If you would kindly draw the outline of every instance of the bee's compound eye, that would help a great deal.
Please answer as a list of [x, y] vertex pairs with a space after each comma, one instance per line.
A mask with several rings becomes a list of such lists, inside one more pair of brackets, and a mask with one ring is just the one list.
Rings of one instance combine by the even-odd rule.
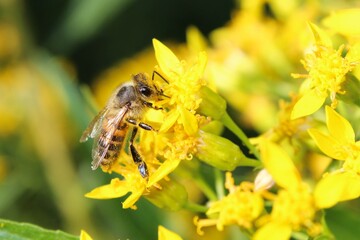
[[150, 97], [152, 93], [151, 89], [147, 87], [143, 86], [142, 88], [141, 86], [139, 90], [141, 94], [142, 95], [146, 97]]

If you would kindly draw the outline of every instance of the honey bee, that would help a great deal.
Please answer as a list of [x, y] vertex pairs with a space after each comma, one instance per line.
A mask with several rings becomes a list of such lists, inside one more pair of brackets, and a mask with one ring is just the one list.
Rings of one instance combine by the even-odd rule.
[[[140, 121], [141, 118], [146, 108], [161, 109], [153, 106], [152, 102], [159, 100], [163, 93], [157, 89], [155, 85], [150, 82], [147, 74], [143, 73], [139, 73], [132, 76], [132, 80], [116, 88], [106, 105], [90, 123], [80, 138], [80, 142], [85, 142], [90, 138], [94, 138], [92, 153], [92, 169], [95, 170], [101, 165], [109, 169], [116, 161], [123, 146], [125, 140], [130, 129], [131, 131], [129, 143], [131, 155], [134, 162], [137, 166], [140, 174], [144, 178], [148, 178], [148, 170], [146, 164], [134, 146], [134, 140], [138, 131], [138, 127], [150, 131], [154, 130], [151, 126]], [[152, 80], [154, 76], [154, 71]]]

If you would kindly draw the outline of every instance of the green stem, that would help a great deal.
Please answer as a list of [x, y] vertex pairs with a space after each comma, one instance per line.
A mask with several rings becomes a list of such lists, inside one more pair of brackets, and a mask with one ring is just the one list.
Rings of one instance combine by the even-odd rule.
[[202, 205], [195, 203], [191, 202], [187, 202], [184, 206], [184, 209], [194, 212], [198, 212], [205, 213], [208, 209], [208, 208]]
[[225, 195], [224, 186], [224, 179], [222, 173], [219, 169], [215, 168], [214, 167], [215, 183], [215, 187], [218, 199], [222, 199]]
[[251, 153], [255, 155], [257, 159], [261, 160], [259, 152], [257, 150], [250, 142], [248, 138], [245, 134], [236, 124], [231, 118], [228, 114], [227, 111], [222, 117], [221, 119], [223, 124], [231, 131], [247, 146]]
[[203, 193], [207, 196], [208, 199], [212, 201], [216, 201], [217, 199], [217, 197], [215, 193], [206, 182], [199, 174], [198, 176], [196, 176], [194, 180]]
[[258, 161], [260, 160], [250, 158], [246, 158], [242, 160], [241, 165], [238, 166], [254, 167], [257, 168], [262, 167], [262, 162]]

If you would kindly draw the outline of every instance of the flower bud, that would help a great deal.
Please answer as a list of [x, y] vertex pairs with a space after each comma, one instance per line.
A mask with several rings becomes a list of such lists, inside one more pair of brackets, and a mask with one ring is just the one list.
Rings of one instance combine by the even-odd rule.
[[254, 182], [254, 191], [265, 190], [271, 188], [275, 183], [272, 177], [268, 172], [266, 169], [262, 169], [257, 175]]
[[241, 152], [240, 148], [229, 140], [219, 136], [209, 133], [200, 130], [200, 137], [199, 139], [200, 143], [198, 146], [197, 152], [195, 156], [204, 162], [221, 170], [225, 170], [230, 171], [234, 170], [238, 166], [243, 165], [243, 161], [248, 161], [247, 157]]
[[168, 181], [164, 179], [158, 182], [159, 187], [152, 187], [150, 191], [149, 195], [144, 195], [144, 197], [157, 207], [172, 211], [176, 211], [181, 209], [187, 201], [188, 197], [185, 187], [176, 181], [172, 179]]
[[208, 116], [216, 120], [222, 119], [221, 118], [226, 111], [226, 101], [220, 96], [209, 88], [205, 86], [200, 88], [200, 96], [202, 100], [198, 109], [197, 108], [197, 112], [203, 115]]

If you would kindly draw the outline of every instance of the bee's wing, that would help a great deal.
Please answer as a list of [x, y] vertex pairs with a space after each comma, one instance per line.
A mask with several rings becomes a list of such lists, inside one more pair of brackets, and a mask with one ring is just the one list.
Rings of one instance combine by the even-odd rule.
[[92, 138], [93, 138], [100, 133], [103, 120], [104, 119], [107, 112], [108, 112], [108, 108], [106, 107], [100, 111], [93, 119], [83, 133], [80, 139], [80, 142], [83, 142], [87, 141], [89, 137]]
[[[120, 110], [113, 118], [107, 119], [104, 123], [100, 124], [104, 130], [105, 134], [96, 135], [93, 145], [92, 154], [93, 161], [92, 162], [92, 168], [93, 170], [97, 169], [103, 160], [107, 152], [114, 134], [118, 126], [125, 116], [128, 111], [128, 106], [123, 106]], [[100, 146], [99, 141], [101, 141], [103, 147]]]

